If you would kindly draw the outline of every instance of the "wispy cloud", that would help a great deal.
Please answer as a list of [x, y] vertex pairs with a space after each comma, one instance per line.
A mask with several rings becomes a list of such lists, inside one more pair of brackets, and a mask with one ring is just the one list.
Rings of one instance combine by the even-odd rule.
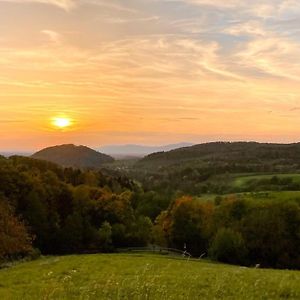
[[131, 12], [132, 13], [137, 11], [135, 10], [130, 8], [125, 5], [122, 5], [113, 1], [99, 0], [0, 0], [0, 2], [17, 3], [23, 4], [34, 3], [44, 4], [48, 5], [52, 5], [65, 10], [68, 11], [81, 5], [87, 4], [97, 6], [105, 7], [107, 8], [116, 10], [121, 11]]
[[[1, 107], [0, 120], [14, 120], [16, 111], [20, 112], [19, 120], [32, 120], [24, 126], [1, 121], [0, 136], [4, 135], [8, 127], [15, 132], [22, 130], [45, 140], [52, 140], [46, 122], [51, 116], [61, 111], [69, 114], [80, 123], [71, 137], [77, 138], [84, 143], [86, 135], [96, 143], [100, 140], [111, 143], [120, 138], [119, 132], [124, 132], [123, 139], [140, 139], [151, 138], [153, 142], [184, 137], [240, 137], [246, 134], [252, 138], [288, 134], [296, 137], [300, 122], [295, 108], [299, 107], [300, 56], [299, 52], [300, 42], [299, 34], [300, 2], [295, 0], [227, 0], [135, 0], [131, 1], [115, 0], [0, 0], [2, 9], [5, 2], [19, 2], [18, 9], [9, 8], [10, 18], [15, 22], [9, 22], [4, 10], [0, 10], [0, 103]], [[20, 18], [20, 14], [37, 13], [33, 4], [25, 7], [24, 3], [44, 4], [33, 22], [28, 22], [28, 18]], [[145, 132], [151, 132], [151, 136], [142, 137]], [[287, 114], [291, 118], [286, 122]]]
[[[206, 7], [212, 7], [216, 9], [223, 10], [232, 10], [238, 13], [239, 17], [243, 17], [243, 14], [249, 14], [255, 17], [263, 18], [267, 18], [286, 17], [287, 14], [294, 14], [300, 12], [300, 5], [299, 1], [295, 0], [254, 0], [250, 1], [246, 0], [229, 0], [225, 1], [219, 0], [162, 0], [170, 3], [183, 3], [187, 5]], [[159, 0], [152, 0], [155, 1], [161, 1]]]
[[19, 124], [17, 123], [23, 123], [27, 121], [23, 120], [18, 120], [6, 119], [2, 119], [1, 121], [0, 119], [0, 123], [5, 124], [15, 123]]
[[68, 11], [76, 6], [76, 2], [73, 0], [0, 0], [0, 2], [18, 3], [22, 4], [31, 3], [38, 3], [42, 4], [53, 5]]
[[61, 34], [58, 33], [58, 32], [51, 30], [45, 30], [47, 29], [41, 31], [41, 33], [45, 35], [49, 40], [51, 42], [56, 44], [60, 44], [62, 40]]
[[109, 0], [110, 1], [104, 0], [77, 0], [80, 2], [84, 4], [84, 3], [106, 8], [124, 12], [132, 13], [136, 13], [139, 11], [128, 5], [127, 1], [124, 1], [124, 3], [120, 2], [121, 1]]
[[299, 43], [293, 41], [270, 33], [266, 36], [258, 37], [244, 44], [241, 50], [236, 53], [236, 58], [240, 60], [240, 64], [248, 69], [255, 68], [258, 70], [267, 74], [281, 78], [285, 78], [298, 81], [300, 80], [300, 72], [299, 70], [300, 64]]

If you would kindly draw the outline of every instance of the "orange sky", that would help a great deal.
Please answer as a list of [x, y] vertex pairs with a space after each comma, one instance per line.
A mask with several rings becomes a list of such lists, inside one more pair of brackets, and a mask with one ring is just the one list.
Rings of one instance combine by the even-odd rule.
[[[260, 1], [232, 0], [227, 1], [197, 0], [109, 0], [0, 0], [0, 150], [34, 150], [51, 145], [65, 143], [85, 144], [93, 148], [106, 144], [138, 143], [143, 144], [166, 144], [180, 141], [201, 142], [217, 140], [248, 140], [290, 142], [300, 140], [300, 84], [299, 20], [300, 14], [300, 2], [295, 0], [264, 0]], [[72, 126], [64, 130], [54, 127], [51, 120], [61, 116], [72, 119]]]

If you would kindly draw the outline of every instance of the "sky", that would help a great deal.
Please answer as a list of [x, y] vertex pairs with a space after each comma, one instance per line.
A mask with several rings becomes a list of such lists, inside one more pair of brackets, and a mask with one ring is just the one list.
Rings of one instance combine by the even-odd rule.
[[[300, 142], [300, 0], [294, 0], [84, 0], [0, 0], [0, 150], [36, 150], [47, 146], [66, 143], [84, 144], [95, 148], [107, 144], [124, 144], [131, 143], [151, 145], [165, 144], [185, 141], [199, 143], [220, 140], [224, 141], [249, 140], [272, 142]], [[54, 118], [67, 118], [71, 126], [62, 129], [53, 124]]]

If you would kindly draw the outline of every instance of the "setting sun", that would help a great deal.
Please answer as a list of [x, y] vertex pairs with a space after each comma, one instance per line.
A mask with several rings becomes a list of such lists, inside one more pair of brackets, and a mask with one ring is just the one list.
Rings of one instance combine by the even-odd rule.
[[70, 119], [69, 118], [61, 117], [56, 117], [55, 119], [54, 117], [52, 124], [53, 122], [53, 125], [59, 128], [64, 128], [69, 127], [72, 123]]

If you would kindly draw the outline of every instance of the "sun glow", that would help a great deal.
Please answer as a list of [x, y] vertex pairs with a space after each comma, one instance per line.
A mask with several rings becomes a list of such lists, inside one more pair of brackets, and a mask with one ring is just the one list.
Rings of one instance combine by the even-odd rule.
[[52, 124], [56, 127], [60, 128], [63, 129], [61, 128], [66, 128], [72, 125], [72, 123], [71, 119], [64, 117], [57, 117], [53, 118]]

